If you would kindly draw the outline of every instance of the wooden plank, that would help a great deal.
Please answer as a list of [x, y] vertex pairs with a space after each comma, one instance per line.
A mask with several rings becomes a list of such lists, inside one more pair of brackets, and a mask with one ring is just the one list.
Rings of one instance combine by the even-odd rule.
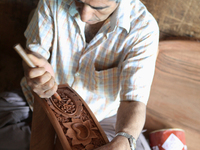
[[54, 145], [54, 150], [64, 150], [60, 141], [58, 137], [56, 139], [55, 147]]
[[55, 131], [48, 117], [45, 113], [45, 112], [40, 104], [36, 99], [34, 103], [34, 108], [32, 120], [31, 134], [30, 149], [31, 150], [54, 150], [54, 143], [55, 135]]
[[187, 145], [189, 150], [193, 150], [197, 148], [200, 137], [200, 128], [199, 130], [200, 122], [200, 83], [200, 43], [196, 42], [180, 41], [167, 41], [165, 42], [160, 42], [159, 49], [160, 50], [157, 61], [156, 66], [156, 70], [153, 83], [147, 110], [147, 119], [145, 127], [148, 129], [148, 133], [153, 130], [161, 129], [166, 128], [182, 128], [186, 133], [186, 139]]

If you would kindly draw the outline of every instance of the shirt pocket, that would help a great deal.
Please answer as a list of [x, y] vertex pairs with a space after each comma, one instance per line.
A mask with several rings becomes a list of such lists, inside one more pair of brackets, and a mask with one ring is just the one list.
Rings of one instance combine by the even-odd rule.
[[106, 70], [101, 70], [99, 71], [95, 70], [95, 78], [96, 86], [95, 86], [97, 94], [101, 96], [105, 97], [110, 100], [115, 100], [119, 91], [119, 86], [120, 78], [119, 80], [120, 74], [118, 67], [114, 67]]

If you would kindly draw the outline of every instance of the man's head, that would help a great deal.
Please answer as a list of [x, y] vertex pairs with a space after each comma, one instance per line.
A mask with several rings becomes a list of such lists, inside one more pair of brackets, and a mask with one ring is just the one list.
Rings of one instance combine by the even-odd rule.
[[90, 24], [95, 24], [106, 20], [115, 10], [119, 4], [119, 2], [122, 0], [74, 0], [76, 4], [77, 9], [79, 12], [82, 21], [87, 23]]

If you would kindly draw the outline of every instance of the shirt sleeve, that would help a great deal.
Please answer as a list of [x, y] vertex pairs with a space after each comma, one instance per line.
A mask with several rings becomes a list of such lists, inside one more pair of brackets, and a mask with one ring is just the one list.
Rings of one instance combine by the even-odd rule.
[[[120, 97], [121, 101], [126, 100], [133, 100], [142, 102], [145, 104], [147, 104], [149, 98], [150, 90], [154, 74], [155, 69], [155, 65], [158, 51], [159, 33], [159, 29], [157, 23], [153, 17], [151, 16], [146, 16], [152, 18], [148, 21], [137, 21], [135, 22], [140, 22], [133, 26], [130, 33], [130, 39], [126, 44], [127, 53], [122, 64], [122, 70], [120, 76], [121, 86]], [[131, 36], [132, 35], [134, 35], [134, 37]]]
[[[53, 23], [50, 11], [51, 10], [50, 7], [45, 0], [40, 0], [36, 9], [34, 13], [33, 17], [26, 30], [24, 34], [27, 40], [26, 47], [30, 50], [38, 53], [44, 57], [48, 60], [50, 56], [50, 54], [49, 50], [50, 50], [52, 46], [53, 34]], [[25, 97], [28, 103], [31, 110], [33, 110], [34, 97], [33, 97], [31, 88], [29, 87], [26, 81], [25, 77], [21, 80], [20, 84]]]
[[53, 34], [53, 24], [50, 6], [49, 2], [46, 0], [40, 0], [34, 14], [32, 19], [27, 28], [24, 34], [27, 40], [26, 47], [30, 50], [38, 53], [47, 59], [49, 59], [50, 55], [49, 50], [50, 50], [52, 46]]

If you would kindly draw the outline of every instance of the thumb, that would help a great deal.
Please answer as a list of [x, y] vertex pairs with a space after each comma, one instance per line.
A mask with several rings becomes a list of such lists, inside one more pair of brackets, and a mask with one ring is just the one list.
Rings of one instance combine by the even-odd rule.
[[41, 56], [42, 55], [38, 56], [34, 54], [28, 54], [28, 56], [32, 62], [35, 66], [36, 67], [44, 67], [46, 71], [50, 73], [54, 78], [55, 76], [54, 71], [51, 65], [52, 64], [49, 64], [47, 60], [43, 57]]
[[40, 57], [36, 57], [35, 55], [31, 54], [27, 54], [32, 63], [37, 67], [43, 67], [45, 65], [46, 61], [45, 59]]

